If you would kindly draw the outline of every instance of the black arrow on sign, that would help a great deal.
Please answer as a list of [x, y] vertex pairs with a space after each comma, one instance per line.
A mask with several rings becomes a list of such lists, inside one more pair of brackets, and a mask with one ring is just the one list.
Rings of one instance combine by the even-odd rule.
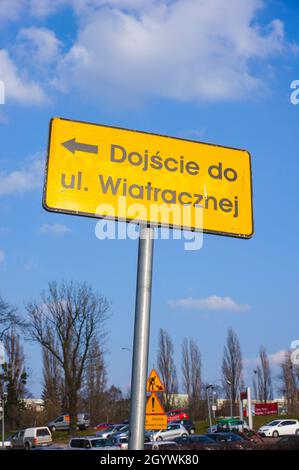
[[96, 154], [98, 153], [98, 146], [94, 145], [86, 144], [77, 142], [75, 138], [69, 140], [62, 143], [61, 145], [62, 145], [73, 154], [77, 151]]

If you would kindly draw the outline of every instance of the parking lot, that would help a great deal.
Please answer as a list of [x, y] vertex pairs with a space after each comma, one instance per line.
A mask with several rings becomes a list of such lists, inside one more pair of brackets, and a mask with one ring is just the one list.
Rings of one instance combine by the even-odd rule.
[[[245, 429], [233, 427], [231, 423], [232, 419], [228, 418], [220, 420], [213, 427], [213, 433], [208, 427], [206, 421], [197, 421], [193, 423], [191, 419], [186, 419], [179, 421], [170, 421], [166, 430], [144, 431], [144, 450], [203, 450], [254, 450], [299, 449], [299, 433], [295, 431], [291, 434], [285, 434], [278, 437], [266, 437], [261, 434], [261, 430], [275, 428], [280, 425], [282, 430], [283, 425], [297, 420], [285, 419], [270, 420], [270, 426], [265, 428], [265, 424], [269, 423], [266, 417], [256, 417], [255, 421], [260, 433], [246, 428], [247, 424], [244, 422]], [[128, 450], [128, 444], [130, 428], [128, 423], [100, 423], [95, 426], [89, 426], [84, 429], [78, 429], [73, 437], [68, 430], [49, 429], [48, 426], [23, 429], [6, 436], [5, 445], [6, 449], [45, 450], [100, 450]], [[222, 425], [226, 420], [229, 425]], [[233, 422], [239, 423], [236, 417]]]

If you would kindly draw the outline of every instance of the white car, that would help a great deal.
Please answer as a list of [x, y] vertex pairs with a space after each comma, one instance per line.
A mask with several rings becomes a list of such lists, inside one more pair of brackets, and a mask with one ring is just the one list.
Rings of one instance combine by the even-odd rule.
[[166, 430], [160, 430], [156, 432], [154, 432], [152, 436], [152, 440], [157, 441], [170, 441], [178, 437], [184, 436], [188, 436], [189, 434], [185, 427], [181, 424], [175, 423], [169, 423]]
[[295, 419], [284, 419], [282, 420], [275, 420], [261, 427], [258, 431], [259, 434], [265, 437], [277, 437], [285, 435], [292, 435], [296, 434], [299, 435], [299, 421]]
[[48, 427], [34, 427], [32, 428], [28, 428], [20, 430], [14, 433], [11, 437], [10, 442], [11, 440], [11, 445], [13, 449], [21, 449], [30, 450], [36, 447], [48, 446], [48, 445], [52, 444], [52, 436], [50, 431]]
[[[11, 441], [9, 440], [5, 440], [4, 443], [4, 448], [7, 449], [11, 449], [12, 447]], [[2, 450], [2, 438], [0, 441], [0, 450]]]

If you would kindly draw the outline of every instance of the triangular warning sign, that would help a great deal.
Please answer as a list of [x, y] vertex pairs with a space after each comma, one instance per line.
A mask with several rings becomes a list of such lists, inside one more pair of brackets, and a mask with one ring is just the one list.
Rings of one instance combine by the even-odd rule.
[[147, 392], [163, 392], [165, 389], [158, 374], [155, 369], [153, 369], [150, 374], [147, 380], [146, 388]]
[[163, 407], [155, 393], [152, 393], [150, 397], [148, 399], [146, 405], [146, 415], [159, 414], [165, 414]]

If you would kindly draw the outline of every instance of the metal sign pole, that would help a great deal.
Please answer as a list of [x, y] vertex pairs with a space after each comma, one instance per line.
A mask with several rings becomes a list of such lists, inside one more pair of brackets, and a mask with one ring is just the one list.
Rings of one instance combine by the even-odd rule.
[[146, 385], [148, 361], [149, 342], [150, 320], [151, 295], [152, 277], [153, 251], [153, 243], [154, 229], [142, 224], [140, 226], [140, 233], [138, 255], [137, 282], [136, 289], [135, 317], [134, 334], [133, 357], [132, 366], [131, 389], [130, 423], [129, 450], [143, 450], [144, 446], [145, 417], [146, 395]]
[[249, 429], [253, 429], [253, 424], [252, 409], [252, 405], [251, 390], [249, 386], [247, 389], [247, 403], [248, 419]]

